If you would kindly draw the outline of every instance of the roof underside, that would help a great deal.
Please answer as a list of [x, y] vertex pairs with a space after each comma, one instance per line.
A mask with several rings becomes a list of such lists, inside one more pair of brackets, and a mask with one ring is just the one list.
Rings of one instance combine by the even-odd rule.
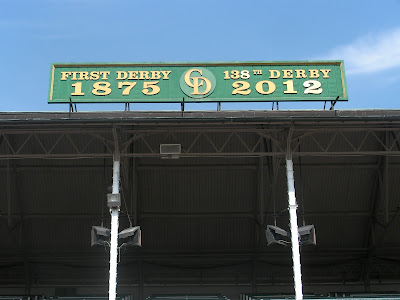
[[[265, 291], [278, 292], [292, 291], [291, 247], [266, 246], [265, 227], [274, 224], [289, 231], [285, 158], [289, 155], [293, 156], [299, 224], [315, 224], [318, 246], [302, 247], [301, 252], [304, 291], [312, 294], [322, 285], [321, 292], [352, 290], [357, 291], [391, 290], [400, 283], [400, 202], [400, 111], [296, 111], [190, 112], [41, 113], [0, 113], [0, 228], [0, 295], [8, 292], [7, 288], [21, 291], [47, 289], [89, 287], [92, 294], [106, 293], [108, 281], [108, 252], [103, 248], [90, 248], [90, 230], [93, 225], [109, 226], [110, 220], [106, 203], [106, 195], [112, 182], [112, 156], [117, 147], [121, 153], [121, 188], [122, 200], [120, 230], [131, 224], [141, 226], [143, 247], [122, 251], [118, 279], [120, 292], [135, 287], [144, 295], [162, 287], [181, 286], [203, 287], [207, 293], [217, 286], [228, 286], [236, 291], [249, 292]], [[180, 159], [164, 159], [159, 151], [159, 144], [182, 144]]]

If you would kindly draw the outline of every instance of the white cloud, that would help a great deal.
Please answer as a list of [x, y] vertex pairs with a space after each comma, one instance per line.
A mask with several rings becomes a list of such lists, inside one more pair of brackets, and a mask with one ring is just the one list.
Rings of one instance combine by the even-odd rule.
[[344, 60], [347, 74], [356, 74], [377, 72], [400, 66], [400, 28], [396, 28], [396, 29], [379, 34], [371, 34], [357, 39], [354, 43], [344, 46], [340, 46], [335, 49], [325, 58], [335, 60]]

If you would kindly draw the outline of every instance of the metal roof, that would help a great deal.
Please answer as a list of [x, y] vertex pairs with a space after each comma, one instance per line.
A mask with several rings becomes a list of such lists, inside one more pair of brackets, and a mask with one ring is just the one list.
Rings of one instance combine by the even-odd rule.
[[399, 121], [399, 110], [393, 110], [369, 109], [367, 110], [289, 110], [283, 111], [279, 110], [259, 111], [261, 110], [247, 111], [144, 111], [82, 112], [0, 112], [0, 123], [5, 124], [10, 123], [14, 124], [19, 123], [35, 124], [36, 123], [66, 122], [70, 123], [85, 121], [89, 123], [117, 123], [127, 121], [133, 123], [136, 121], [143, 122], [154, 122], [158, 120], [166, 121], [169, 120], [174, 120], [198, 122], [200, 120], [210, 121], [215, 120], [221, 121], [224, 120], [236, 121], [249, 120], [250, 122], [267, 121], [305, 121], [328, 120], [337, 121], [342, 119], [347, 121], [354, 120], [367, 120], [382, 121], [386, 120]]
[[[139, 112], [70, 113], [0, 113], [0, 275], [0, 295], [8, 289], [36, 292], [63, 287], [71, 287], [79, 290], [90, 288], [93, 293], [105, 293], [108, 276], [108, 252], [103, 248], [90, 248], [90, 229], [92, 225], [110, 226], [106, 198], [112, 179], [112, 153], [117, 141], [122, 152], [121, 186], [123, 202], [120, 229], [128, 227], [130, 222], [141, 226], [143, 248], [127, 249], [122, 253], [119, 268], [119, 291], [128, 295], [133, 288], [136, 297], [159, 293], [177, 293], [179, 287], [192, 286], [206, 293], [214, 293], [214, 288], [226, 289], [238, 298], [239, 293], [269, 292], [279, 287], [282, 293], [293, 290], [290, 247], [266, 246], [265, 229], [269, 223], [288, 229], [285, 159], [289, 145], [294, 161], [299, 224], [315, 224], [318, 246], [301, 248], [304, 292], [323, 291], [399, 291], [400, 275], [399, 196], [400, 156], [400, 110], [348, 111]], [[178, 160], [163, 159], [158, 146], [163, 143], [182, 144], [182, 154]]]

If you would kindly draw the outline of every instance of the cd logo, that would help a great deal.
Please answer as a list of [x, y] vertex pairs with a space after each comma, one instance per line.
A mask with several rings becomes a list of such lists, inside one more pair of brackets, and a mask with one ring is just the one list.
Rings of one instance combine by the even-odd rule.
[[180, 81], [180, 87], [183, 92], [190, 97], [195, 98], [204, 98], [208, 96], [213, 92], [215, 88], [216, 82], [214, 75], [208, 70], [204, 68], [194, 68], [188, 70], [182, 74]]

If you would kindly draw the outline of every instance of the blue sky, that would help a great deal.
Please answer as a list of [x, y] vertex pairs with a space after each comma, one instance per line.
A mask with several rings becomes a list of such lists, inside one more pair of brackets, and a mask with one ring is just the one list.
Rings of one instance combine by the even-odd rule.
[[[336, 109], [350, 109], [375, 108], [398, 109], [400, 100], [400, 0], [368, 1], [341, 0], [277, 1], [248, 1], [222, 0], [186, 1], [54, 0], [18, 1], [0, 0], [1, 69], [0, 74], [0, 111], [67, 111], [69, 106], [62, 104], [47, 104], [51, 62], [147, 62], [250, 61], [345, 60], [349, 101], [337, 103]], [[271, 103], [223, 103], [221, 109], [271, 109]], [[179, 110], [180, 104], [132, 104], [131, 110]], [[124, 104], [102, 104], [88, 105], [78, 104], [78, 111], [105, 110], [124, 110]], [[280, 109], [323, 109], [323, 103], [292, 103], [280, 103]], [[188, 104], [186, 110], [216, 109], [216, 104]]]

